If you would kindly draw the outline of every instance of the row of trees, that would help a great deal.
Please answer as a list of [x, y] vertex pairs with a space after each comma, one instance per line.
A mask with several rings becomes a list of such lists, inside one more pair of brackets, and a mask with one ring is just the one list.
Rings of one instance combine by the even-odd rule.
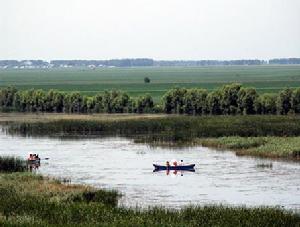
[[136, 98], [130, 97], [127, 93], [119, 91], [106, 91], [100, 94], [90, 97], [82, 95], [78, 92], [66, 93], [54, 90], [47, 91], [30, 89], [32, 90], [19, 91], [15, 88], [11, 87], [5, 88], [0, 90], [0, 109], [24, 112], [46, 112], [69, 113], [154, 113], [159, 112], [168, 113], [198, 115], [210, 114], [213, 115], [229, 115], [242, 114], [246, 115], [255, 114], [281, 114], [283, 115], [295, 113], [300, 113], [300, 88], [294, 90], [287, 88], [281, 91], [277, 94], [258, 94], [254, 88], [247, 88], [243, 87], [239, 84], [230, 84], [222, 87], [217, 90], [210, 92], [204, 89], [196, 89], [175, 88], [170, 90], [163, 96], [161, 104], [155, 105], [151, 96], [147, 94]]
[[229, 115], [242, 114], [246, 115], [257, 114], [280, 114], [285, 115], [291, 113], [300, 113], [300, 88], [294, 90], [287, 88], [279, 92], [279, 94], [258, 94], [256, 89], [243, 87], [239, 84], [229, 84], [231, 85], [226, 85], [217, 90], [208, 93], [207, 90], [201, 89], [190, 89], [178, 88], [168, 91], [163, 98], [164, 111], [167, 113], [190, 114], [197, 115], [205, 114], [218, 115]]
[[32, 89], [30, 90], [20, 91], [11, 87], [0, 89], [0, 109], [5, 110], [10, 110], [24, 112], [45, 112], [68, 113], [130, 113], [132, 112], [141, 113], [154, 111], [154, 104], [151, 96], [149, 95], [141, 96], [135, 99], [129, 97], [127, 93], [116, 91], [106, 91], [103, 93], [90, 97], [82, 95], [78, 92], [66, 93], [54, 90], [46, 92], [42, 90], [36, 90]]

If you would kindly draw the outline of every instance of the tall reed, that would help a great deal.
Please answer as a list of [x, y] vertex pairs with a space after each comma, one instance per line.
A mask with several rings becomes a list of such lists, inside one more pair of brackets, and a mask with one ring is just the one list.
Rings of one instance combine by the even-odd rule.
[[300, 118], [297, 116], [204, 116], [200, 117], [182, 116], [172, 116], [152, 119], [140, 119], [110, 120], [108, 115], [107, 120], [103, 119], [97, 119], [93, 118], [84, 120], [78, 119], [51, 120], [45, 121], [20, 122], [8, 123], [7, 132], [11, 134], [19, 134], [27, 136], [50, 136], [73, 135], [119, 135], [127, 137], [146, 135], [146, 138], [153, 141], [162, 139], [166, 141], [187, 141], [193, 138], [202, 137], [213, 137], [236, 136], [248, 137], [265, 136], [300, 136]]

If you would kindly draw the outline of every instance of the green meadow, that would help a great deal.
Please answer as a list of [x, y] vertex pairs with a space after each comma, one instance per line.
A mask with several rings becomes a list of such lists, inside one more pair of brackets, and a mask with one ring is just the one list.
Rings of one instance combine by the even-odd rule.
[[[158, 101], [166, 91], [174, 87], [197, 88], [204, 88], [210, 91], [229, 83], [237, 82], [249, 87], [255, 87], [259, 93], [274, 93], [286, 87], [294, 88], [300, 86], [300, 65], [286, 66], [274, 66], [266, 65], [264, 66], [227, 66], [205, 67], [152, 67], [130, 68], [99, 68], [94, 70], [83, 68], [55, 69], [43, 69], [19, 70], [15, 69], [7, 70], [0, 70], [0, 87], [14, 86], [19, 89], [28, 89], [32, 88], [48, 90], [55, 89], [67, 92], [74, 91], [78, 91], [86, 95], [91, 95], [108, 90], [120, 90], [128, 92], [132, 96], [138, 96], [142, 94], [148, 93], [153, 97], [155, 101]], [[151, 81], [148, 85], [144, 83], [144, 77], [149, 77]]]

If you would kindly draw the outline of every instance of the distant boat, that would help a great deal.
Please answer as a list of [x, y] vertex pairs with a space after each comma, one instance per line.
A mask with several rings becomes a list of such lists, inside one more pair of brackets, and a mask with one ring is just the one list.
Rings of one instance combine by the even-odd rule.
[[38, 158], [36, 159], [29, 160], [31, 159], [29, 159], [27, 160], [28, 164], [33, 164], [40, 163], [40, 160], [42, 159]]
[[161, 170], [185, 170], [189, 171], [194, 170], [195, 164], [183, 165], [172, 166], [170, 165], [171, 166], [161, 165], [153, 164], [154, 167], [156, 171]]

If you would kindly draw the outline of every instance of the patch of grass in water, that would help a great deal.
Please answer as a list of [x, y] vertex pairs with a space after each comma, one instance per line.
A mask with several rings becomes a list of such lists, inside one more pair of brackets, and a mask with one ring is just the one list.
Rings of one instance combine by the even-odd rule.
[[268, 168], [272, 169], [273, 168], [273, 164], [271, 163], [260, 163], [255, 166], [258, 168]]
[[296, 160], [300, 160], [300, 154], [299, 150], [300, 144], [300, 137], [222, 137], [218, 138], [197, 139], [198, 143], [203, 145], [203, 146], [224, 148], [228, 149], [232, 149], [236, 151], [237, 155], [249, 155], [262, 157], [277, 158], [286, 158]]
[[27, 162], [24, 160], [20, 158], [11, 156], [0, 156], [0, 172], [23, 172], [27, 170]]

